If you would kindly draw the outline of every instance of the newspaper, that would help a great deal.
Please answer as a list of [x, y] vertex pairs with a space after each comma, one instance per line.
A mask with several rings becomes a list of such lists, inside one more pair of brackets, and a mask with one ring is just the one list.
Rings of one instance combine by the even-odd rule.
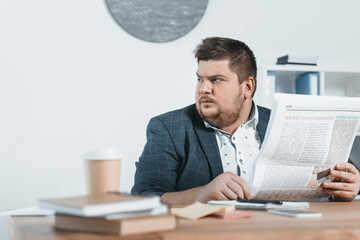
[[254, 176], [250, 186], [252, 197], [258, 199], [293, 201], [303, 201], [312, 198], [326, 197], [319, 185], [324, 181], [330, 181], [329, 173], [336, 163], [347, 162], [360, 122], [360, 98], [335, 97], [286, 94], [275, 94], [275, 103], [271, 115], [266, 135], [260, 152], [254, 164]]

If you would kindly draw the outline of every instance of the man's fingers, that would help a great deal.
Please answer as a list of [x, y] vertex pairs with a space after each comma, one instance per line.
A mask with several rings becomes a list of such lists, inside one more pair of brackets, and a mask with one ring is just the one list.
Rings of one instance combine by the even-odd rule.
[[330, 189], [323, 189], [324, 193], [328, 194], [333, 196], [334, 200], [347, 201], [352, 201], [356, 195], [354, 197], [354, 193], [353, 192], [341, 191]]
[[232, 184], [228, 184], [226, 188], [222, 190], [222, 192], [228, 199], [229, 200], [236, 200], [240, 198], [243, 198], [243, 193], [241, 189], [240, 190], [230, 186]]
[[336, 170], [331, 170], [330, 177], [331, 175], [331, 179], [333, 179], [333, 182], [339, 182], [343, 180], [343, 181], [348, 182], [354, 182], [355, 180], [355, 175], [353, 173], [347, 172]]
[[340, 163], [335, 166], [334, 170], [331, 170], [330, 175], [333, 182], [325, 182], [320, 185], [325, 193], [332, 195], [334, 200], [339, 201], [350, 201], [354, 199], [359, 192], [360, 180], [360, 175], [358, 170], [352, 164], [348, 163]]
[[245, 197], [245, 195], [243, 189], [237, 182], [233, 181], [232, 181], [228, 183], [227, 182], [227, 186], [232, 192], [235, 196], [232, 197], [231, 200], [244, 199]]
[[224, 188], [221, 192], [216, 193], [212, 199], [213, 200], [219, 200], [221, 201], [230, 200], [232, 199], [231, 194], [231, 192], [230, 191], [226, 192], [224, 192]]
[[243, 197], [242, 198], [238, 197], [241, 199], [250, 199], [251, 195], [250, 189], [247, 184], [245, 180], [240, 177], [236, 175], [234, 176], [232, 176], [232, 180], [238, 184], [240, 186]]
[[359, 172], [353, 164], [349, 163], [339, 163], [335, 165], [334, 169], [337, 170], [341, 171], [345, 171], [349, 172], [353, 174], [358, 174]]
[[230, 200], [243, 199], [249, 199], [250, 197], [250, 190], [245, 180], [244, 180], [239, 176], [233, 173], [229, 172], [225, 172], [217, 177], [216, 180], [217, 184], [216, 182], [217, 187], [216, 187], [219, 196], [215, 196], [218, 197], [222, 197], [222, 194]]
[[343, 191], [354, 191], [354, 187], [355, 187], [353, 184], [344, 182], [323, 182], [321, 186], [323, 187], [324, 191], [326, 190]]

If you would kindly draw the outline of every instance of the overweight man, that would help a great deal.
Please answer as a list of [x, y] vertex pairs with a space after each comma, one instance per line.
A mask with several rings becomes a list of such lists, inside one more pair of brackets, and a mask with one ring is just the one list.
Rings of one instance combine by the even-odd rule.
[[[197, 201], [251, 199], [251, 193], [248, 185], [253, 175], [253, 165], [265, 135], [270, 115], [270, 110], [257, 105], [253, 99], [256, 88], [256, 78], [257, 70], [255, 56], [249, 47], [243, 42], [227, 38], [214, 37], [204, 39], [195, 50], [195, 56], [198, 62], [195, 104], [151, 118], [147, 128], [147, 142], [136, 166], [135, 182], [131, 192], [135, 194], [155, 194], [161, 196], [161, 200], [167, 204], [188, 204]], [[336, 201], [352, 201], [359, 191], [360, 183], [360, 173], [351, 163], [341, 163], [336, 165], [330, 174], [332, 182], [324, 182], [320, 186], [325, 193], [332, 195], [332, 199]]]

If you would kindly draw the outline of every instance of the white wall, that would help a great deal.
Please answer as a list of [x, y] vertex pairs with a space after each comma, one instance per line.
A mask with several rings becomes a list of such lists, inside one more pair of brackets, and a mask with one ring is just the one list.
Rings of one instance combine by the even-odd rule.
[[102, 0], [32, 0], [1, 0], [0, 6], [0, 211], [37, 205], [37, 198], [65, 196], [86, 193], [81, 155], [88, 149], [109, 146], [119, 147], [123, 156], [123, 164], [121, 180], [121, 191], [129, 191], [133, 183], [134, 163], [140, 155], [145, 142], [145, 131], [147, 123], [152, 116], [193, 103], [194, 97], [196, 63], [191, 52], [202, 38], [216, 35], [236, 38], [245, 41], [253, 50], [260, 64], [274, 64], [277, 57], [289, 53], [319, 55], [319, 65], [343, 65], [360, 67], [360, 29], [358, 25], [360, 21], [360, 2], [356, 0], [303, 0], [299, 1], [269, 0], [246, 1], [242, 0], [210, 0], [206, 13], [199, 25], [187, 35], [173, 42], [161, 44], [151, 43], [136, 39], [125, 32], [114, 22]]

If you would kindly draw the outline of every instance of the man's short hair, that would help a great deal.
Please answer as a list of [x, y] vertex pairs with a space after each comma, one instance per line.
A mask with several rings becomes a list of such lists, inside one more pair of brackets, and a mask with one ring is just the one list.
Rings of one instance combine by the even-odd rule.
[[249, 77], [253, 77], [255, 81], [255, 86], [253, 94], [254, 95], [256, 88], [257, 83], [256, 82], [257, 69], [255, 56], [252, 51], [245, 43], [238, 40], [228, 38], [216, 37], [204, 38], [201, 43], [196, 48], [194, 52], [196, 58], [198, 62], [202, 60], [206, 61], [209, 60], [223, 60], [228, 59], [230, 63], [230, 69], [236, 73], [240, 84]]

